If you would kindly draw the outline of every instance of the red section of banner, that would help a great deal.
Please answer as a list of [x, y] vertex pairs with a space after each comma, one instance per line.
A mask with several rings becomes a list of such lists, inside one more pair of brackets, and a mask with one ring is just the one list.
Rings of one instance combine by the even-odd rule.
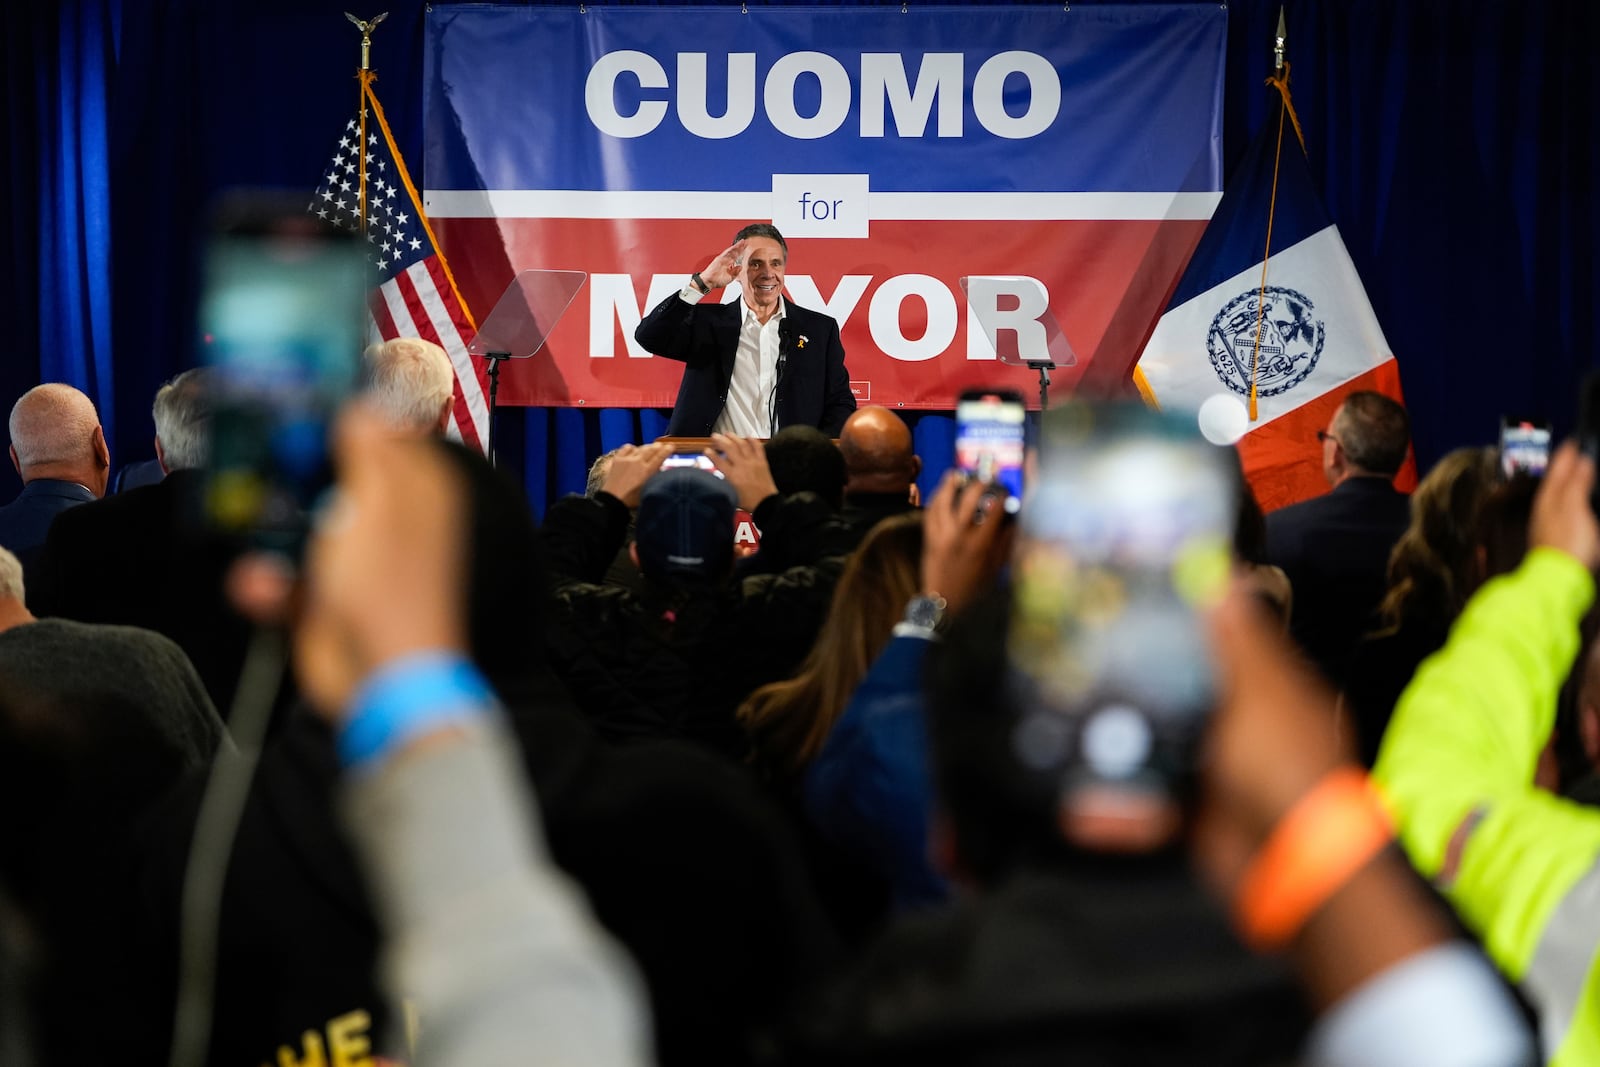
[[[1245, 473], [1263, 511], [1271, 511], [1330, 491], [1321, 467], [1322, 444], [1316, 433], [1326, 429], [1339, 406], [1350, 393], [1367, 390], [1379, 392], [1403, 402], [1397, 362], [1392, 359], [1325, 393], [1247, 435], [1239, 443], [1238, 448]], [[1393, 484], [1404, 493], [1414, 490], [1417, 477], [1414, 455], [1410, 454]]]
[[[1065, 397], [1082, 381], [1106, 389], [1125, 380], [1180, 271], [1206, 225], [1203, 221], [873, 221], [870, 239], [809, 239], [792, 241], [788, 267], [790, 299], [840, 318], [848, 368], [858, 402], [911, 409], [951, 409], [963, 388], [1001, 385], [1018, 389], [1037, 406], [1037, 378], [1028, 368], [1002, 365], [969, 340], [968, 312], [958, 279], [970, 275], [1032, 277], [1046, 285], [1052, 310], [1077, 355], [1077, 365], [1052, 374], [1052, 397]], [[666, 278], [685, 279], [728, 245], [739, 224], [723, 220], [456, 219], [433, 220], [467, 302], [474, 308], [490, 309], [517, 271], [531, 268], [584, 270], [591, 278], [535, 358], [509, 363], [501, 377], [500, 403], [514, 405], [625, 407], [671, 407], [683, 367], [673, 361], [630, 354], [628, 342], [640, 315], [677, 287]], [[808, 277], [818, 300], [804, 286]]]

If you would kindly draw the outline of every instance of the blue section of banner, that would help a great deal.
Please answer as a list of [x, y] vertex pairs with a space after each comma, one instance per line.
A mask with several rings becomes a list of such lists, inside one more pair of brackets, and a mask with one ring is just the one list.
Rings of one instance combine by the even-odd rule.
[[[1272, 252], [1282, 251], [1326, 228], [1332, 222], [1314, 187], [1302, 147], [1286, 117], [1283, 124], [1281, 155], [1278, 150], [1279, 124], [1275, 118], [1263, 124], [1227, 186], [1169, 304], [1171, 310], [1254, 265], [1259, 266], [1265, 257], [1270, 216]], [[1275, 184], [1274, 158], [1279, 158]]]
[[761, 191], [771, 187], [773, 173], [868, 174], [873, 192], [1130, 192], [1213, 191], [1220, 186], [1221, 105], [1226, 4], [1097, 4], [1072, 7], [751, 8], [747, 15], [734, 4], [685, 8], [438, 5], [428, 14], [425, 63], [426, 183], [429, 189]]

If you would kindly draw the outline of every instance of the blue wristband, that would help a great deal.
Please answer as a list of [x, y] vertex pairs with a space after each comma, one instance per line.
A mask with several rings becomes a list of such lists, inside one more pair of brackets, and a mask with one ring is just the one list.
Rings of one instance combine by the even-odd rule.
[[423, 652], [395, 660], [381, 667], [364, 682], [352, 702], [353, 710], [338, 737], [338, 751], [343, 766], [352, 767], [373, 762], [419, 735], [447, 725], [470, 722], [482, 718], [495, 703], [494, 693], [474, 665], [459, 654], [446, 652]]

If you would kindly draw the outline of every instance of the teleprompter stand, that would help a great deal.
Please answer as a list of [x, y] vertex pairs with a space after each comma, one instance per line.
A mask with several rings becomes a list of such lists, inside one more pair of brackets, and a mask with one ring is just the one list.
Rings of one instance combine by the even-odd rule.
[[1048, 409], [1050, 372], [1058, 368], [1076, 366], [1076, 356], [1049, 305], [1048, 293], [1038, 279], [1022, 276], [971, 276], [960, 278], [959, 282], [974, 319], [978, 322], [999, 362], [1009, 366], [1026, 367], [1038, 374], [1040, 413]]
[[587, 279], [587, 274], [581, 271], [531, 270], [520, 271], [504, 292], [468, 347], [469, 354], [488, 361], [489, 382], [486, 451], [491, 463], [495, 463], [494, 434], [500, 365], [504, 360], [530, 358], [542, 347]]

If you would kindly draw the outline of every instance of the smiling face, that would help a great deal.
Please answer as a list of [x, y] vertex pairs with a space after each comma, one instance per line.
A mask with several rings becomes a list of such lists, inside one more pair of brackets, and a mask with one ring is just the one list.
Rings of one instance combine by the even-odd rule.
[[763, 320], [777, 309], [784, 283], [785, 257], [783, 247], [775, 240], [764, 237], [751, 237], [746, 239], [741, 279], [745, 301]]

